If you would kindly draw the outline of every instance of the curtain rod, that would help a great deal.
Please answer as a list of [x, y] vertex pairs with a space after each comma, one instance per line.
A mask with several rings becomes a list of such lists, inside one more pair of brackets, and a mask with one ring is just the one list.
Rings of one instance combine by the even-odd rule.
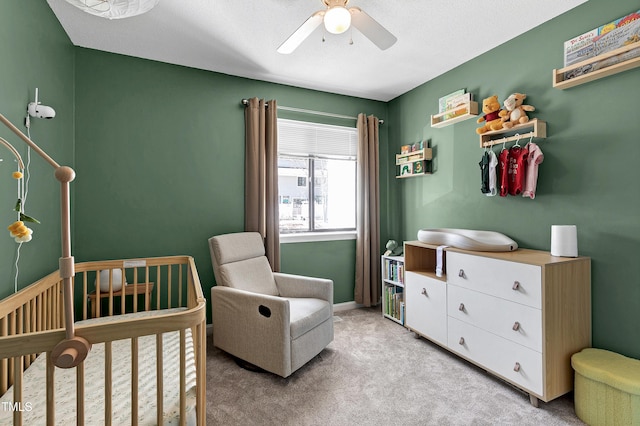
[[[302, 109], [293, 107], [281, 106], [278, 105], [277, 108], [279, 110], [308, 114], [324, 116], [335, 118], [348, 119], [353, 120], [357, 120], [357, 117], [350, 116], [344, 115], [311, 110], [306, 109]], [[242, 105], [247, 106], [249, 101], [246, 98], [241, 100]], [[384, 120], [379, 119], [379, 124], [384, 124]]]

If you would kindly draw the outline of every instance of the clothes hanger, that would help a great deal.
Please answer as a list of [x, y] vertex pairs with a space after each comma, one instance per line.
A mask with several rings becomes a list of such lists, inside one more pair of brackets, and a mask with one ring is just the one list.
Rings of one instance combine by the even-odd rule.
[[502, 140], [502, 148], [501, 152], [505, 150], [507, 148], [505, 147], [506, 141], [506, 137], [503, 137]]
[[531, 132], [529, 141], [525, 144], [525, 148], [530, 142], [531, 144], [533, 137], [533, 132]]
[[515, 143], [513, 147], [522, 147], [519, 144], [520, 138], [521, 138], [518, 132], [517, 134], [516, 132], [515, 137], [517, 138]]

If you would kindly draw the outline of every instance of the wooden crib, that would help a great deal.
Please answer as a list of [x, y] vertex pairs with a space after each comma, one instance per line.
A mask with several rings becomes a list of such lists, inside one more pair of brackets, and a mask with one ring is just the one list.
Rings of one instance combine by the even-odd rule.
[[[206, 417], [206, 314], [205, 301], [193, 258], [186, 256], [76, 263], [73, 289], [76, 315], [75, 334], [91, 342], [92, 348], [84, 362], [72, 369], [57, 369], [51, 360], [51, 352], [57, 343], [65, 339], [62, 281], [57, 270], [0, 302], [0, 424], [105, 424], [189, 424], [204, 425]], [[108, 278], [108, 291], [98, 292], [101, 277], [106, 288], [104, 270]], [[128, 283], [119, 291], [122, 281]]]

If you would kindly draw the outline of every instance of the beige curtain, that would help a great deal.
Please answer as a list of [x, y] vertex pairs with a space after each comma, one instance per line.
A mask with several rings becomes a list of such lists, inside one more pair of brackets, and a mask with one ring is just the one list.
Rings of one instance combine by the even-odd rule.
[[280, 268], [278, 195], [277, 125], [277, 108], [275, 100], [266, 101], [262, 99], [253, 98], [248, 101], [245, 111], [245, 139], [246, 144], [245, 157], [245, 231], [252, 231], [259, 232], [263, 237], [265, 244], [266, 255], [274, 272], [279, 272]]
[[368, 117], [364, 114], [359, 114], [357, 124], [358, 131], [357, 184], [357, 218], [356, 265], [355, 302], [368, 307], [379, 303], [381, 290], [380, 275], [380, 238], [379, 231], [380, 225], [379, 212], [380, 208], [379, 195], [379, 137], [378, 133], [379, 121], [374, 115]]

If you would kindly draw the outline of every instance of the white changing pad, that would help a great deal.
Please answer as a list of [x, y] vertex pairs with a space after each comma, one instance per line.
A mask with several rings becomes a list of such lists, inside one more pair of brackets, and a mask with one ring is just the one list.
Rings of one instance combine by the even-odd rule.
[[[112, 425], [131, 424], [131, 340], [127, 339], [112, 342]], [[138, 401], [139, 425], [156, 425], [156, 336], [143, 336], [138, 339]], [[179, 414], [180, 338], [179, 331], [163, 333], [163, 391], [164, 425], [179, 425]], [[85, 361], [85, 425], [104, 425], [104, 365], [105, 343], [94, 344]], [[42, 353], [24, 373], [23, 386], [23, 402], [30, 402], [31, 411], [23, 411], [23, 425], [46, 425], [46, 354]], [[76, 414], [76, 368], [65, 369], [55, 368], [55, 393], [56, 425], [67, 425], [75, 422]], [[186, 361], [187, 425], [196, 425], [196, 374], [191, 333], [187, 328], [186, 333], [187, 356]], [[85, 324], [112, 321], [154, 315], [161, 315], [184, 309], [184, 308], [169, 309], [93, 319], [79, 322]], [[8, 410], [0, 410], [0, 425], [12, 424], [12, 413]], [[0, 402], [13, 402], [13, 387], [0, 398]]]
[[418, 240], [425, 243], [437, 245], [444, 245], [468, 250], [479, 251], [490, 251], [495, 252], [512, 251], [517, 250], [518, 245], [515, 241], [503, 234], [492, 231], [488, 231], [448, 228], [438, 228], [436, 229], [422, 229], [418, 231]]

